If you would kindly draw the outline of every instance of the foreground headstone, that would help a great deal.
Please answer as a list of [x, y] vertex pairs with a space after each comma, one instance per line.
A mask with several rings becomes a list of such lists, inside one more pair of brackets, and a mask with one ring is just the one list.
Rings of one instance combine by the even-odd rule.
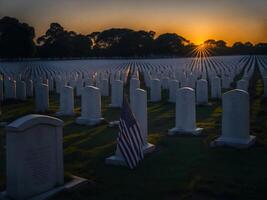
[[[144, 142], [143, 147], [143, 153], [146, 154], [153, 152], [155, 149], [155, 145], [151, 144], [147, 142], [147, 96], [146, 91], [145, 91], [141, 89], [136, 89], [135, 98], [135, 102], [139, 102], [138, 105], [134, 105], [134, 107], [132, 111], [139, 126], [143, 139]], [[118, 165], [125, 166], [127, 165], [121, 153], [119, 148], [117, 147], [115, 154], [115, 155], [109, 157], [105, 159], [106, 164], [113, 165]]]
[[109, 106], [112, 107], [122, 107], [123, 97], [123, 82], [119, 80], [113, 80], [112, 85], [111, 103]]
[[71, 116], [75, 115], [74, 108], [74, 99], [73, 88], [69, 86], [65, 86], [61, 88], [60, 99], [60, 111], [55, 115], [62, 116]]
[[150, 94], [151, 98], [150, 97], [151, 102], [156, 102], [161, 101], [161, 83], [159, 79], [152, 79], [151, 82], [150, 90]]
[[35, 93], [35, 97], [36, 111], [39, 112], [44, 112], [48, 111], [49, 107], [49, 90], [48, 85], [42, 84], [38, 84], [40, 85], [36, 86]]
[[225, 93], [222, 99], [223, 104], [222, 129], [222, 135], [210, 145], [217, 146], [231, 146], [235, 147], [244, 148], [251, 146], [255, 141], [256, 137], [249, 134], [249, 129], [250, 131], [249, 124], [250, 124], [249, 119], [249, 94], [243, 90], [236, 89]]
[[200, 134], [203, 129], [201, 128], [197, 128], [196, 125], [196, 112], [195, 97], [195, 93], [194, 89], [186, 87], [178, 89], [176, 99], [176, 121], [175, 128], [169, 130], [169, 135], [182, 134], [196, 135]]
[[63, 157], [63, 143], [62, 130], [63, 122], [60, 120], [52, 117], [40, 115], [28, 115], [18, 119], [7, 126], [6, 131], [6, 160], [7, 158], [6, 167], [7, 171], [6, 194], [9, 197], [15, 199], [28, 199], [53, 189], [63, 184], [64, 182]]
[[89, 125], [95, 125], [100, 123], [103, 119], [101, 115], [101, 96], [100, 89], [93, 86], [86, 86], [88, 87], [84, 87], [82, 94], [82, 101], [81, 112], [81, 116], [76, 119], [76, 123], [80, 124]]
[[153, 152], [155, 149], [155, 145], [148, 143], [148, 129], [147, 110], [147, 95], [146, 91], [139, 88], [137, 89], [136, 90], [135, 97], [134, 103], [135, 101], [135, 104], [132, 109], [132, 111], [136, 119], [136, 120], [140, 127], [142, 135], [143, 135], [144, 145], [143, 149], [145, 154], [148, 153]]

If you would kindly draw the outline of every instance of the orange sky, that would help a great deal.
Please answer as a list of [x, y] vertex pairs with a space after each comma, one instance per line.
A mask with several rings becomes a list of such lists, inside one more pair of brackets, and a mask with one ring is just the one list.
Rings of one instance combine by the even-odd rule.
[[30, 24], [35, 27], [37, 35], [43, 34], [48, 29], [50, 22], [58, 22], [66, 29], [88, 34], [93, 31], [100, 31], [111, 27], [130, 28], [137, 30], [153, 30], [158, 34], [166, 32], [174, 32], [197, 44], [199, 44], [208, 39], [223, 39], [230, 45], [235, 41], [250, 41], [254, 43], [261, 42], [267, 42], [267, 0], [141, 0], [132, 1], [128, 0], [46, 0], [45, 2], [40, 0], [0, 0], [0, 17], [7, 15], [15, 17]]

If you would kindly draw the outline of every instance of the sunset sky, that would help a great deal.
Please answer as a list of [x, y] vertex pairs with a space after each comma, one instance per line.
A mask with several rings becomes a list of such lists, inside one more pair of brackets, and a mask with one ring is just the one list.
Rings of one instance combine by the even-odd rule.
[[68, 30], [72, 30], [86, 34], [95, 31], [99, 31], [113, 27], [120, 28], [131, 28], [137, 30], [153, 30], [158, 34], [166, 32], [174, 32], [197, 44], [199, 44], [208, 39], [223, 39], [230, 45], [235, 41], [250, 41], [254, 43], [261, 42], [267, 42], [267, 0], [134, 0], [45, 0], [0, 0], [0, 17], [7, 16], [15, 17], [22, 21], [26, 22], [35, 27], [36, 33], [39, 36], [45, 32], [51, 22], [58, 22]]

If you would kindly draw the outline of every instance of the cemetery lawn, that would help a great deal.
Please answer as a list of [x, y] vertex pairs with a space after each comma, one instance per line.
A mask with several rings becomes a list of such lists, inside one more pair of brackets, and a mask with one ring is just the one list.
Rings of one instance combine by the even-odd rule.
[[[217, 199], [221, 200], [226, 199], [266, 199], [267, 193], [266, 187], [267, 179], [267, 101], [262, 99], [263, 89], [263, 84], [257, 71], [251, 81], [251, 134], [256, 135], [257, 139], [256, 145], [251, 148], [241, 150], [229, 148], [210, 148], [209, 143], [221, 133], [221, 102], [213, 101], [213, 105], [209, 107], [197, 107], [197, 126], [205, 129], [202, 136], [197, 137], [181, 136], [167, 137], [167, 130], [174, 127], [175, 105], [167, 101], [167, 91], [163, 93], [164, 101], [157, 103], [148, 103], [149, 141], [157, 146], [157, 151], [147, 156], [135, 170], [130, 170], [126, 168], [105, 165], [105, 158], [115, 153], [117, 128], [109, 128], [106, 123], [93, 127], [75, 125], [75, 117], [64, 117], [64, 143], [64, 161], [65, 173], [83, 177], [88, 179], [89, 183], [75, 190], [62, 192], [52, 199], [71, 199], [75, 200], [82, 199], [119, 199], [123, 200], [138, 199], [199, 199], [208, 200]], [[34, 103], [32, 99], [25, 102], [5, 102], [3, 106], [3, 113], [1, 121], [10, 122], [20, 116], [34, 112]], [[5, 140], [4, 129], [0, 128], [0, 191], [5, 189], [5, 151], [4, 146]], [[102, 112], [106, 121], [117, 120], [121, 110], [108, 108], [111, 98], [102, 98]], [[49, 116], [58, 111], [59, 101], [58, 95], [50, 94], [50, 108]], [[80, 99], [76, 98], [76, 112], [79, 116]]]

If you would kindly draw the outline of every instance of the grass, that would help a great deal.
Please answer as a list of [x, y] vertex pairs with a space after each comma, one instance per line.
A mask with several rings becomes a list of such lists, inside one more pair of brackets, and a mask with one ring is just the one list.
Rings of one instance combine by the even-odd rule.
[[[257, 142], [254, 147], [241, 150], [229, 148], [210, 148], [209, 143], [221, 133], [221, 114], [222, 110], [220, 101], [212, 101], [212, 107], [197, 107], [197, 126], [204, 128], [203, 136], [197, 137], [179, 136], [171, 137], [167, 136], [168, 129], [174, 128], [175, 105], [167, 101], [168, 91], [163, 91], [163, 101], [159, 103], [148, 103], [149, 141], [157, 146], [156, 152], [147, 156], [135, 170], [130, 170], [126, 168], [105, 165], [105, 158], [113, 154], [116, 146], [117, 128], [109, 128], [105, 122], [98, 126], [94, 127], [83, 126], [75, 124], [75, 117], [64, 117], [64, 159], [65, 173], [84, 177], [90, 180], [89, 184], [82, 186], [76, 190], [66, 191], [57, 195], [53, 199], [123, 199], [184, 199], [188, 200], [199, 199], [207, 200], [220, 199], [266, 199], [267, 165], [267, 138], [266, 134], [267, 118], [267, 101], [262, 99], [263, 85], [257, 70], [251, 81], [251, 133], [257, 136]], [[2, 120], [10, 122], [20, 116], [34, 112], [34, 103], [32, 99], [25, 102], [4, 102]], [[5, 156], [4, 143], [5, 137], [3, 128], [0, 128], [0, 190], [5, 189]], [[102, 110], [104, 118], [108, 121], [119, 119], [120, 110], [109, 108], [110, 98], [102, 98]], [[58, 109], [58, 96], [53, 94], [50, 99], [50, 109], [49, 114], [53, 115]], [[76, 112], [79, 116], [80, 98], [76, 98]]]

